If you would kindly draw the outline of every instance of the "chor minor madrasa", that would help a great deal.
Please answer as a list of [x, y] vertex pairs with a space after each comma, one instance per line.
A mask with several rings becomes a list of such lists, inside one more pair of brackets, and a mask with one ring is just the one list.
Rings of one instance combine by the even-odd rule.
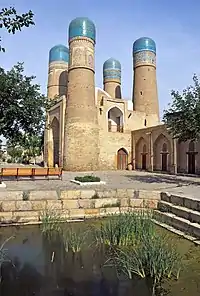
[[150, 171], [162, 171], [174, 173], [200, 173], [200, 144], [188, 141], [183, 143], [173, 139], [168, 133], [165, 125], [160, 122], [159, 113], [159, 104], [157, 90], [156, 67], [156, 44], [150, 37], [141, 37], [133, 43], [132, 55], [133, 67], [133, 89], [131, 101], [124, 100], [121, 90], [121, 62], [114, 58], [110, 58], [103, 63], [103, 88], [95, 87], [95, 48], [96, 32], [94, 23], [89, 19], [81, 16], [71, 21], [69, 25], [68, 42], [68, 48], [64, 45], [56, 45], [49, 51], [49, 61], [47, 95], [51, 99], [57, 98], [48, 113], [45, 131], [44, 160], [49, 167], [57, 165], [68, 171], [122, 170], [127, 169], [131, 170], [140, 169]]

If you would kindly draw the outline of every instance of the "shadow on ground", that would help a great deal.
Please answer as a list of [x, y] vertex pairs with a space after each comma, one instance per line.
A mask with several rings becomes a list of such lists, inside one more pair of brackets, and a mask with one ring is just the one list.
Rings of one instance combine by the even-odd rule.
[[175, 184], [178, 186], [190, 185], [194, 185], [199, 186], [200, 184], [200, 182], [187, 179], [183, 179], [177, 176], [161, 175], [144, 175], [146, 176], [138, 175], [129, 176], [131, 175], [126, 175], [124, 176], [130, 180], [135, 181], [137, 181], [143, 183], [162, 183], [171, 184]]

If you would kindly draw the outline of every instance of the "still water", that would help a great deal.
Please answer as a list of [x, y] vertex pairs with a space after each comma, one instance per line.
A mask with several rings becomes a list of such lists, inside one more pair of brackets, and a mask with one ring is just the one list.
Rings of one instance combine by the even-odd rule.
[[[70, 252], [65, 252], [63, 247], [59, 241], [50, 242], [43, 237], [39, 226], [26, 226], [22, 228], [11, 227], [7, 228], [1, 228], [0, 233], [0, 246], [8, 237], [16, 236], [6, 243], [7, 254], [12, 260], [12, 267], [10, 263], [2, 265], [1, 271], [0, 296], [30, 296], [34, 295], [39, 296], [96, 296], [151, 296], [146, 280], [137, 279], [130, 281], [122, 277], [118, 279], [114, 268], [104, 266], [106, 259], [104, 253], [96, 249], [94, 245], [91, 245], [79, 253], [73, 254]], [[160, 291], [159, 296], [163, 295], [184, 296], [188, 295], [195, 296], [200, 295], [200, 248], [191, 243], [177, 236], [172, 235], [177, 245], [179, 250], [184, 256], [184, 267], [178, 281], [166, 282], [163, 285], [163, 291]], [[84, 222], [72, 225], [76, 229], [84, 229], [88, 225]], [[162, 232], [165, 230], [159, 229], [157, 230]]]

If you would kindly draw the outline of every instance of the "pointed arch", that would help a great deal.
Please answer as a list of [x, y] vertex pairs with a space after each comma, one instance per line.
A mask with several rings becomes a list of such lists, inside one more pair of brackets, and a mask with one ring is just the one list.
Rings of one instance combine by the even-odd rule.
[[58, 121], [57, 117], [54, 117], [51, 123], [52, 132], [53, 138], [53, 159], [54, 167], [56, 164], [59, 165], [59, 143], [60, 139], [59, 141], [60, 128], [59, 119]]
[[128, 161], [128, 153], [125, 148], [120, 148], [117, 152], [117, 169], [120, 170], [125, 170], [127, 169]]
[[154, 165], [154, 170], [164, 171], [168, 171], [170, 170], [171, 162], [171, 144], [168, 138], [162, 133], [156, 138], [156, 139], [153, 144]]
[[140, 137], [140, 138], [137, 142], [135, 148], [135, 165], [136, 169], [141, 169], [145, 170], [147, 169], [148, 157], [148, 148], [147, 150], [148, 145], [144, 137]]

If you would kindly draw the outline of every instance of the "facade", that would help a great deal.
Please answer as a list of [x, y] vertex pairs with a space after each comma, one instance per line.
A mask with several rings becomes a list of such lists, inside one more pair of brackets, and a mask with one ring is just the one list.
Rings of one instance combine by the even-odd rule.
[[76, 18], [70, 23], [68, 37], [69, 49], [63, 45], [54, 46], [49, 53], [49, 68], [47, 94], [50, 99], [58, 99], [48, 113], [45, 131], [45, 139], [44, 160], [49, 167], [57, 165], [69, 171], [119, 170], [132, 169], [141, 169], [151, 171], [161, 171], [189, 173], [197, 173], [200, 166], [200, 157], [197, 152], [199, 143], [179, 143], [171, 138], [165, 126], [160, 122], [159, 113], [159, 106], [157, 90], [156, 67], [156, 44], [151, 38], [143, 37], [136, 40], [133, 44], [133, 96], [131, 101], [124, 100], [121, 88], [121, 76], [123, 75], [120, 62], [114, 58], [109, 58], [103, 65], [103, 89], [95, 87], [95, 55], [96, 31], [94, 23], [87, 18]]

